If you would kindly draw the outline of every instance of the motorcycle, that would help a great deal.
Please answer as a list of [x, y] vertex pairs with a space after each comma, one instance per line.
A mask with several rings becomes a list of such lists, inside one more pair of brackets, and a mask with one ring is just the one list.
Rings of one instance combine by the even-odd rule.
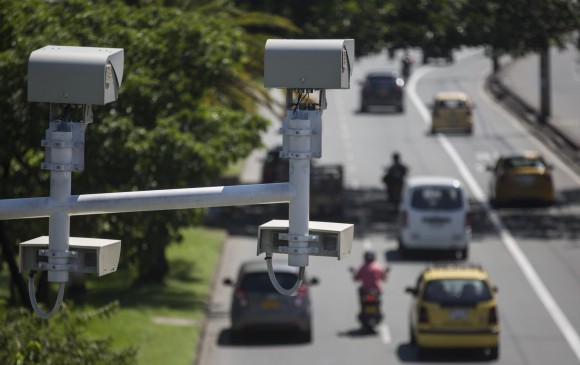
[[381, 310], [381, 296], [379, 292], [375, 290], [371, 290], [369, 291], [360, 291], [359, 295], [360, 295], [361, 310], [358, 316], [358, 319], [364, 331], [369, 332], [374, 332], [377, 325], [381, 322], [383, 317]]
[[[377, 290], [362, 290], [362, 287], [359, 291], [360, 311], [358, 315], [358, 319], [364, 332], [374, 333], [377, 325], [382, 321], [383, 317], [381, 309], [381, 293]], [[349, 267], [349, 271], [354, 274], [356, 271], [353, 267]], [[388, 273], [391, 270], [388, 268], [384, 270]]]

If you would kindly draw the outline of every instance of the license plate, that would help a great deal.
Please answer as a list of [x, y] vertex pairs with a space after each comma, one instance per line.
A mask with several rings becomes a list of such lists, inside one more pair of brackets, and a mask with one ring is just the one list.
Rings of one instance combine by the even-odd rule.
[[468, 315], [467, 310], [463, 309], [453, 309], [455, 310], [451, 310], [449, 314], [449, 318], [455, 320], [467, 319]]
[[271, 310], [280, 308], [280, 303], [278, 300], [274, 299], [266, 299], [261, 302], [261, 308], [267, 310]]
[[366, 306], [363, 308], [363, 312], [367, 314], [374, 314], [378, 313], [378, 307], [374, 306]]
[[533, 184], [535, 179], [534, 180], [534, 176], [524, 175], [520, 175], [522, 176], [514, 176], [515, 181], [520, 185], [523, 186], [529, 186]]

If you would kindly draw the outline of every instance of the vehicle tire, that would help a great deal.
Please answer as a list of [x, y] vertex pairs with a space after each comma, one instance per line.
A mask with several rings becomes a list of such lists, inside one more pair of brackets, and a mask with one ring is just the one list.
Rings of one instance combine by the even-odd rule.
[[416, 337], [413, 330], [412, 326], [409, 326], [409, 330], [410, 342], [411, 345], [416, 345], [417, 343]]
[[467, 248], [465, 248], [461, 250], [460, 249], [459, 254], [460, 258], [457, 259], [466, 260], [468, 259], [469, 249]]
[[360, 111], [363, 113], [367, 113], [368, 111], [368, 106], [364, 104], [362, 104], [360, 108]]
[[307, 329], [307, 330], [301, 332], [300, 335], [300, 341], [306, 343], [310, 343], [312, 340], [312, 331], [311, 329]]
[[488, 358], [491, 360], [497, 360], [499, 357], [499, 346], [495, 346], [497, 347], [492, 347], [488, 350], [490, 351], [486, 354], [488, 354]]
[[234, 329], [230, 330], [230, 342], [233, 343], [240, 343], [243, 338], [242, 334], [240, 330], [232, 330]]
[[398, 244], [398, 251], [399, 255], [403, 258], [407, 256], [408, 254], [408, 250], [405, 246], [402, 240], [399, 237]]
[[417, 358], [421, 360], [425, 359], [428, 355], [429, 350], [423, 347], [417, 346]]
[[430, 133], [432, 134], [436, 134], [437, 132], [435, 128], [433, 127], [431, 127]]
[[471, 128], [467, 128], [465, 132], [467, 133], [465, 134], [472, 134], [473, 132], [472, 128], [470, 127]]
[[399, 113], [404, 113], [404, 106], [402, 105], [400, 107], [399, 105], [397, 109]]

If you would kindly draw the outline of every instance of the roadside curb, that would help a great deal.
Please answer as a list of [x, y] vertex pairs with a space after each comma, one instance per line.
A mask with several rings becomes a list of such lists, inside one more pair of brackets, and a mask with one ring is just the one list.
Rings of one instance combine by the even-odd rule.
[[214, 270], [207, 297], [206, 298], [206, 307], [205, 312], [203, 318], [201, 322], [197, 345], [196, 346], [195, 359], [194, 357], [192, 365], [199, 365], [201, 360], [201, 353], [203, 350], [203, 341], [206, 337], [209, 320], [209, 314], [211, 310], [211, 305], [213, 301], [213, 296], [215, 292], [215, 288], [217, 284], [219, 275], [223, 267], [224, 255], [224, 251], [228, 242], [230, 239], [230, 234], [226, 232], [225, 237], [222, 245], [217, 263]]

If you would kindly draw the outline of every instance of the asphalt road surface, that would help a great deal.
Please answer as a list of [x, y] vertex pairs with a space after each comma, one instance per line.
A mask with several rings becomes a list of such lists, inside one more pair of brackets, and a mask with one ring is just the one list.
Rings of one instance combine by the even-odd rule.
[[[402, 260], [396, 250], [394, 215], [386, 203], [380, 179], [393, 151], [398, 151], [413, 175], [447, 175], [459, 178], [468, 188], [472, 210], [473, 239], [470, 250], [470, 261], [482, 264], [499, 290], [498, 297], [501, 326], [501, 348], [498, 363], [514, 365], [576, 364], [580, 363], [580, 207], [580, 177], [535, 139], [529, 131], [493, 102], [484, 90], [484, 79], [490, 71], [490, 61], [478, 50], [465, 50], [456, 54], [456, 62], [451, 65], [416, 66], [406, 87], [405, 114], [384, 110], [359, 113], [360, 87], [357, 82], [370, 70], [399, 67], [382, 55], [356, 62], [350, 90], [330, 90], [328, 97], [328, 108], [323, 114], [323, 157], [319, 163], [342, 163], [346, 172], [345, 181], [348, 191], [344, 221], [355, 223], [355, 240], [351, 257], [342, 261], [326, 258], [311, 258], [307, 273], [318, 278], [321, 284], [311, 288], [313, 307], [313, 339], [311, 343], [300, 343], [283, 334], [257, 337], [241, 343], [233, 343], [229, 337], [229, 309], [232, 288], [220, 285], [224, 277], [234, 277], [240, 262], [256, 256], [256, 225], [271, 219], [276, 213], [268, 214], [261, 211], [263, 221], [251, 222], [252, 208], [235, 212], [224, 222], [233, 233], [224, 251], [210, 305], [209, 319], [202, 339], [198, 361], [200, 365], [258, 364], [397, 364], [408, 363], [467, 364], [485, 361], [473, 353], [438, 352], [433, 359], [417, 360], [415, 349], [409, 344], [408, 319], [410, 299], [403, 289], [412, 285], [427, 262], [438, 258], [426, 255]], [[489, 174], [485, 169], [500, 153], [522, 149], [539, 150], [554, 167], [554, 177], [558, 198], [557, 204], [548, 208], [520, 207], [492, 210], [487, 203]], [[361, 335], [356, 318], [358, 307], [355, 284], [350, 278], [348, 267], [360, 265], [363, 251], [372, 247], [379, 255], [379, 259], [392, 268], [384, 293], [383, 308], [385, 320], [376, 335]], [[461, 90], [470, 94], [476, 105], [474, 135], [432, 135], [428, 133], [429, 111], [427, 107], [436, 91]], [[253, 156], [247, 166], [250, 176], [255, 176], [260, 157]]]

